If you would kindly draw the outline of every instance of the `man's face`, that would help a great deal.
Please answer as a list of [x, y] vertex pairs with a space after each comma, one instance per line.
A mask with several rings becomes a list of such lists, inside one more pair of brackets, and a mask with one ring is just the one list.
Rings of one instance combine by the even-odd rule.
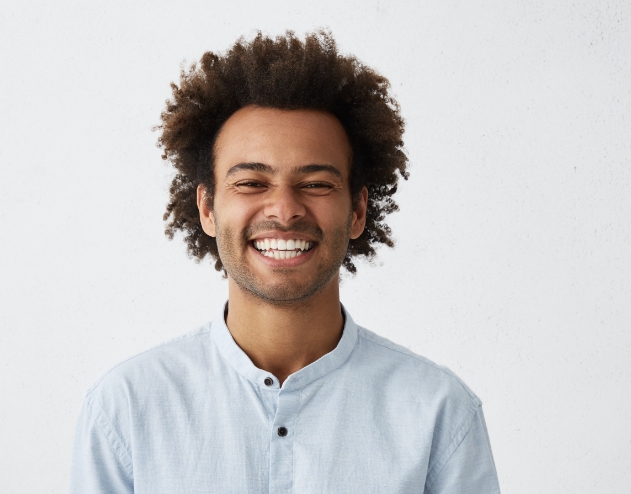
[[364, 188], [359, 204], [353, 210], [348, 180], [351, 149], [345, 132], [339, 121], [328, 113], [310, 110], [283, 110], [254, 107], [246, 107], [233, 114], [222, 127], [215, 146], [215, 175], [216, 185], [212, 212], [204, 205], [202, 185], [198, 189], [198, 204], [205, 233], [216, 237], [220, 256], [229, 277], [241, 288], [269, 302], [281, 303], [305, 299], [338, 280], [339, 269], [346, 253], [349, 239], [358, 237], [364, 229], [367, 193]]

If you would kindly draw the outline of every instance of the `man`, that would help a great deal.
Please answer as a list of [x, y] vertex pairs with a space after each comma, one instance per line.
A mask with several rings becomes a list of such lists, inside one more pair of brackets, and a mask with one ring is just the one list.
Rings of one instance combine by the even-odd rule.
[[339, 56], [330, 34], [310, 34], [303, 43], [289, 33], [274, 40], [259, 35], [250, 43], [240, 40], [223, 56], [208, 53], [182, 77], [162, 115], [160, 144], [178, 172], [173, 182], [165, 220], [170, 219], [166, 234], [184, 231], [190, 254], [200, 260], [209, 254], [228, 278], [229, 298], [222, 315], [196, 331], [122, 362], [99, 379], [88, 391], [77, 428], [71, 483], [72, 493], [400, 493], [497, 493], [499, 488], [480, 401], [453, 373], [355, 324], [338, 299], [340, 266], [354, 273], [354, 256], [372, 257], [379, 242], [393, 246], [384, 217], [397, 208], [392, 199], [399, 175], [407, 178], [405, 154], [401, 151], [403, 126], [396, 103], [387, 95], [388, 81], [353, 58]]

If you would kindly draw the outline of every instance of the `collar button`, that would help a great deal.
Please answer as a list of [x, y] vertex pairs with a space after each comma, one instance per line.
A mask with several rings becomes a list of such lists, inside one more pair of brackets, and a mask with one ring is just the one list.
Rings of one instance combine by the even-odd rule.
[[269, 387], [270, 386], [272, 386], [274, 382], [272, 378], [268, 377], [264, 379], [264, 384]]

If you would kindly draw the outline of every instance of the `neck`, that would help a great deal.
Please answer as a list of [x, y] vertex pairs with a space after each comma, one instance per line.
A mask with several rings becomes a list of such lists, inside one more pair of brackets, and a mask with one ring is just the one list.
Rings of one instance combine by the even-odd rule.
[[282, 305], [272, 304], [242, 289], [229, 277], [229, 299], [226, 323], [234, 340], [257, 367], [271, 373], [279, 379], [281, 385], [289, 375], [312, 363], [335, 348], [341, 338], [344, 322], [339, 297], [339, 275], [334, 277], [328, 285], [308, 299]]

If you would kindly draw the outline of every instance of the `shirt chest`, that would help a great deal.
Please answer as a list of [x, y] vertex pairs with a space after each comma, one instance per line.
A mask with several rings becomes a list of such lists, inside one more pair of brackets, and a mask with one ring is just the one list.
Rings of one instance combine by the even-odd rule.
[[188, 393], [185, 389], [178, 398], [155, 395], [156, 401], [134, 409], [158, 409], [160, 400], [170, 404], [163, 414], [148, 413], [134, 418], [132, 441], [135, 491], [143, 493], [203, 492], [338, 493], [376, 492], [401, 493], [422, 492], [426, 475], [434, 424], [419, 425], [419, 414], [413, 410], [422, 405], [400, 396], [395, 397], [367, 383], [349, 381], [341, 376], [292, 390], [265, 389], [241, 379], [225, 379], [208, 387], [207, 392]]

